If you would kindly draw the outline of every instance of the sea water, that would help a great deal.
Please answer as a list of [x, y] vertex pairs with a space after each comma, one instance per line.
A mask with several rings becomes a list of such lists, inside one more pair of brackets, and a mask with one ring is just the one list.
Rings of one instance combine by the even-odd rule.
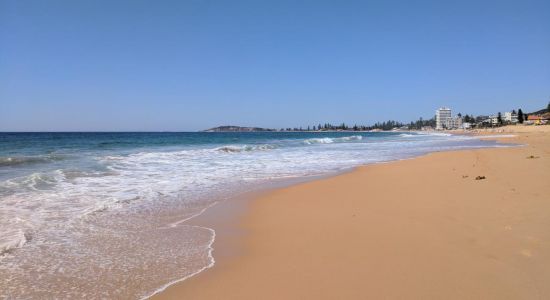
[[483, 141], [472, 137], [439, 133], [359, 132], [250, 132], [246, 133], [0, 133], [0, 298], [17, 299], [74, 298], [114, 298], [137, 299], [146, 297], [174, 282], [183, 280], [213, 265], [212, 247], [216, 232], [209, 228], [189, 225], [184, 222], [217, 203], [237, 194], [274, 181], [335, 173], [355, 166], [409, 158], [435, 151], [501, 146], [492, 141]]

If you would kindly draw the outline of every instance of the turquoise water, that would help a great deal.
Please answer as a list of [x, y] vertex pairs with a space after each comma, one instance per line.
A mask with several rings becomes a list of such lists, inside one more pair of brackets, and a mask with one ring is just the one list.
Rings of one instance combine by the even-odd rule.
[[263, 132], [259, 133], [0, 133], [0, 298], [139, 298], [147, 296], [170, 283], [192, 275], [212, 265], [215, 261], [210, 252], [216, 234], [212, 229], [186, 225], [183, 221], [230, 197], [273, 181], [335, 173], [359, 165], [408, 158], [435, 151], [499, 146], [494, 142], [456, 135], [389, 132], [368, 133], [346, 132]]

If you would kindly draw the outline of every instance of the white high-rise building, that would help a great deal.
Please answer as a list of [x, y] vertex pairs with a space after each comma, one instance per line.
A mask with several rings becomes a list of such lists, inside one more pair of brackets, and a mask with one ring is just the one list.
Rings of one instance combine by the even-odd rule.
[[443, 107], [436, 110], [436, 130], [450, 129], [452, 126], [453, 120], [452, 122], [452, 118], [451, 109], [449, 108]]

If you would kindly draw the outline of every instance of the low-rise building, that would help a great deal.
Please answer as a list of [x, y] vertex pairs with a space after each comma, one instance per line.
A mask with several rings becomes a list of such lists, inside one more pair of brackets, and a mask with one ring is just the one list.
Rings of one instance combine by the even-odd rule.
[[505, 112], [504, 115], [503, 120], [506, 122], [514, 124], [518, 122], [518, 116], [516, 112], [514, 111], [510, 112]]
[[462, 126], [463, 120], [461, 116], [455, 116], [455, 117], [451, 119], [451, 123], [449, 127], [452, 129], [455, 129], [462, 128]]
[[475, 123], [483, 124], [484, 123], [490, 122], [490, 116], [484, 115], [480, 115], [475, 118]]
[[463, 122], [461, 128], [464, 129], [470, 129], [472, 128], [472, 124], [469, 122]]
[[544, 113], [546, 114], [538, 115], [529, 115], [527, 119], [528, 123], [534, 124], [537, 125], [541, 125], [548, 124], [550, 121], [550, 113]]
[[489, 117], [491, 126], [497, 126], [499, 123], [498, 119], [498, 115], [493, 115]]

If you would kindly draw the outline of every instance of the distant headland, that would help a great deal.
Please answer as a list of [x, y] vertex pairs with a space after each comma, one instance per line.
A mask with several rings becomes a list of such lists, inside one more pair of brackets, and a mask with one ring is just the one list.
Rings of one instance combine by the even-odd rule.
[[273, 129], [262, 128], [258, 127], [251, 127], [231, 126], [219, 126], [217, 127], [212, 128], [205, 130], [202, 131], [205, 132], [258, 132], [273, 131], [277, 131]]

